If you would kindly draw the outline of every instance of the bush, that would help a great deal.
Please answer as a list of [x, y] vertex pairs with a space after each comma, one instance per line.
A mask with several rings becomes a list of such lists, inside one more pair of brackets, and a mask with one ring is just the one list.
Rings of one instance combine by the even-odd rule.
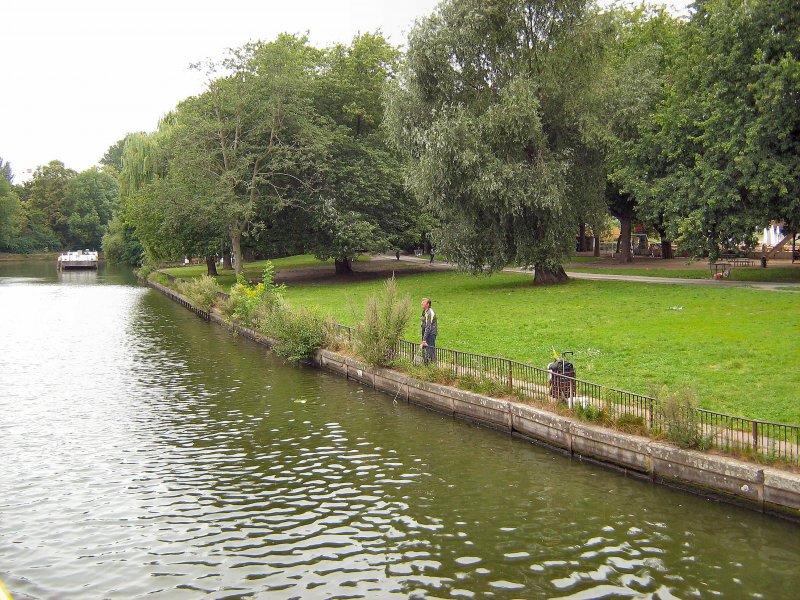
[[644, 418], [626, 413], [620, 416], [615, 420], [614, 425], [616, 428], [624, 432], [640, 435], [648, 435], [648, 432]]
[[608, 421], [605, 410], [597, 406], [589, 403], [576, 402], [573, 409], [576, 416], [580, 419], [587, 421], [601, 423]]
[[705, 450], [711, 446], [711, 436], [703, 436], [700, 425], [697, 419], [697, 401], [694, 392], [688, 388], [678, 392], [672, 392], [665, 385], [657, 395], [657, 402], [656, 407], [664, 428], [665, 437], [682, 448], [689, 448]]
[[198, 308], [207, 312], [213, 307], [218, 300], [218, 295], [221, 289], [214, 277], [204, 275], [199, 278], [192, 279], [181, 284], [180, 289], [181, 293], [185, 296]]
[[285, 286], [274, 284], [274, 265], [268, 260], [263, 270], [263, 281], [255, 285], [246, 280], [243, 275], [239, 274], [236, 282], [231, 288], [228, 300], [222, 306], [223, 313], [226, 317], [240, 322], [248, 326], [260, 329], [264, 328], [270, 314], [281, 302]]
[[356, 325], [354, 335], [356, 352], [369, 364], [373, 366], [382, 366], [390, 364], [395, 359], [398, 342], [411, 315], [411, 299], [407, 296], [401, 297], [394, 276], [385, 282], [383, 289], [378, 295], [373, 295], [368, 298], [364, 320]]
[[315, 350], [325, 345], [330, 336], [329, 322], [308, 310], [302, 309], [298, 311], [293, 310], [281, 302], [273, 307], [267, 314], [266, 321], [258, 327], [263, 333], [276, 341], [274, 351], [284, 358], [295, 361], [310, 358]]
[[144, 282], [148, 281], [150, 275], [155, 270], [155, 266], [150, 263], [145, 263], [137, 269], [134, 269], [134, 273], [139, 281]]

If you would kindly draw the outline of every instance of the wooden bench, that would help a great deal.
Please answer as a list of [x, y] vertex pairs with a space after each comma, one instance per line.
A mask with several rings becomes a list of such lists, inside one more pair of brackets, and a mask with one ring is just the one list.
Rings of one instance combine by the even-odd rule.
[[734, 267], [749, 267], [754, 265], [755, 261], [748, 257], [736, 257], [730, 260]]

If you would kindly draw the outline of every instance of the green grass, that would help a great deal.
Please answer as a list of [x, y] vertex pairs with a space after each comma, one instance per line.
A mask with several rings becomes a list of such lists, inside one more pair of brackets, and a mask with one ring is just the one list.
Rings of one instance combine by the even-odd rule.
[[[712, 274], [707, 264], [690, 269], [671, 269], [667, 267], [626, 267], [609, 265], [583, 264], [588, 261], [582, 260], [578, 262], [572, 262], [565, 265], [566, 271], [604, 274], [646, 276], [688, 279], [710, 279]], [[731, 270], [729, 281], [769, 282], [786, 283], [800, 282], [800, 267], [776, 267], [763, 269], [759, 267], [738, 267]], [[587, 257], [575, 257], [582, 259]]]
[[[335, 264], [333, 259], [324, 261], [318, 260], [312, 255], [298, 255], [282, 258], [270, 259], [276, 270], [287, 269], [296, 269], [329, 265], [332, 272]], [[205, 264], [184, 266], [161, 269], [167, 273], [179, 277], [187, 278], [198, 277], [207, 273], [207, 268]], [[256, 279], [261, 277], [267, 260], [262, 260], [244, 263], [243, 275], [249, 279]], [[232, 270], [225, 270], [217, 265], [218, 275], [217, 280], [220, 286], [227, 292], [235, 282], [236, 276]], [[356, 262], [369, 261], [371, 257], [364, 255], [357, 257]]]
[[[578, 378], [612, 387], [647, 394], [664, 385], [676, 390], [687, 387], [695, 390], [701, 407], [744, 417], [800, 424], [798, 349], [796, 342], [800, 337], [800, 303], [796, 293], [781, 293], [744, 288], [718, 288], [711, 286], [649, 285], [645, 283], [574, 280], [562, 286], [533, 287], [530, 275], [501, 274], [483, 278], [442, 271], [398, 277], [399, 289], [412, 297], [415, 308], [420, 297], [431, 296], [439, 318], [440, 335], [437, 343], [443, 347], [510, 358], [544, 367], [550, 361], [551, 349], [574, 351]], [[384, 281], [291, 284], [284, 296], [294, 307], [307, 306], [332, 315], [339, 323], [352, 325], [362, 318], [367, 296], [381, 288]], [[277, 266], [321, 264], [310, 256], [273, 260]], [[416, 340], [419, 336], [416, 316], [407, 327], [406, 338]], [[205, 274], [205, 266], [169, 270], [187, 277], [189, 268]], [[263, 263], [250, 263], [246, 273], [259, 276]]]
[[[694, 388], [703, 408], [747, 417], [800, 424], [798, 350], [795, 341], [800, 338], [800, 307], [796, 295], [746, 289], [649, 285], [641, 283], [576, 281], [561, 286], [538, 288], [531, 286], [529, 276], [504, 274], [477, 278], [455, 273], [442, 272], [398, 278], [399, 288], [414, 297], [431, 296], [439, 318], [439, 345], [465, 351], [502, 356], [545, 367], [553, 349], [574, 351], [578, 378], [644, 394], [665, 384], [674, 389]], [[285, 296], [292, 304], [310, 306], [332, 314], [339, 323], [352, 324], [359, 320], [368, 294], [378, 289], [382, 281], [356, 284], [291, 285]], [[405, 332], [409, 340], [419, 337], [415, 318]]]

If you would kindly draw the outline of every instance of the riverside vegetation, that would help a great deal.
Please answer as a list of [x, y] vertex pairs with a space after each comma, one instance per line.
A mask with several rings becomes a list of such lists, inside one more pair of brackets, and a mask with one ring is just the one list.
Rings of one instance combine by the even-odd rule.
[[[693, 388], [701, 408], [755, 419], [800, 424], [800, 407], [795, 400], [800, 378], [794, 349], [778, 342], [797, 336], [800, 310], [795, 293], [697, 286], [653, 285], [644, 283], [574, 280], [563, 286], [540, 288], [530, 287], [527, 275], [506, 273], [477, 278], [454, 272], [433, 272], [407, 275], [398, 270], [397, 285], [403, 294], [432, 296], [436, 309], [447, 319], [441, 344], [452, 349], [494, 355], [544, 367], [553, 349], [576, 351], [578, 378], [646, 395], [666, 384], [671, 390]], [[316, 282], [308, 279], [292, 283], [283, 293], [290, 304], [318, 310], [345, 325], [355, 325], [362, 317], [366, 299], [380, 289], [381, 281]], [[276, 268], [290, 270], [297, 260], [308, 266], [301, 256], [274, 260]], [[199, 275], [196, 267], [168, 269], [175, 276]], [[417, 339], [416, 323], [408, 324], [403, 334], [407, 339]], [[262, 262], [249, 265], [264, 268]]]
[[[307, 360], [318, 348], [327, 348], [352, 355], [375, 367], [388, 367], [405, 372], [417, 379], [456, 387], [492, 397], [509, 399], [537, 405], [552, 411], [629, 433], [666, 439], [683, 448], [706, 450], [711, 447], [711, 440], [703, 434], [694, 417], [697, 400], [691, 389], [671, 389], [665, 385], [651, 393], [657, 400], [655, 408], [661, 417], [663, 431], [656, 433], [650, 432], [642, 418], [627, 414], [614, 415], [601, 406], [577, 403], [571, 410], [565, 404], [531, 399], [507, 384], [482, 374], [458, 377], [447, 367], [417, 364], [397, 355], [396, 348], [411, 319], [411, 297], [402, 293], [394, 276], [382, 283], [381, 287], [368, 297], [363, 317], [354, 327], [352, 341], [345, 341], [335, 335], [336, 324], [331, 316], [324, 317], [308, 309], [293, 309], [284, 298], [287, 287], [274, 282], [274, 265], [267, 260], [263, 272], [263, 281], [254, 285], [239, 275], [226, 299], [215, 278], [204, 276], [188, 281], [180, 280], [170, 281], [160, 272], [151, 276], [174, 288], [203, 310], [211, 310], [216, 307], [228, 321], [249, 327], [274, 340], [274, 351], [288, 360]], [[761, 461], [770, 457], [756, 456]]]

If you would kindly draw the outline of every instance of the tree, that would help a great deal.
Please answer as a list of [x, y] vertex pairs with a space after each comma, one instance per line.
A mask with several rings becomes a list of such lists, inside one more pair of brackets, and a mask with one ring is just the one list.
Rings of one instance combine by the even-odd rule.
[[654, 116], [655, 128], [652, 138], [660, 162], [667, 166], [662, 172], [651, 174], [651, 186], [662, 194], [669, 227], [679, 235], [680, 243], [694, 255], [708, 253], [713, 260], [723, 247], [753, 242], [754, 232], [771, 219], [797, 223], [800, 212], [800, 140], [800, 104], [797, 99], [800, 47], [797, 34], [800, 24], [796, 2], [785, 0], [746, 2], [742, 0], [707, 0], [696, 4], [681, 41], [681, 56], [665, 99]]
[[105, 154], [100, 160], [100, 164], [109, 169], [113, 169], [114, 173], [119, 174], [122, 170], [123, 155], [125, 146], [129, 139], [136, 135], [143, 135], [143, 132], [138, 132], [136, 133], [129, 133], [109, 147]]
[[306, 38], [281, 34], [274, 42], [249, 44], [232, 52], [222, 63], [208, 65], [209, 75], [221, 70], [226, 74], [210, 81], [206, 92], [196, 98], [185, 101], [178, 112], [186, 122], [175, 155], [194, 155], [197, 175], [204, 174], [207, 189], [213, 188], [219, 215], [224, 219], [234, 256], [236, 272], [241, 272], [243, 263], [242, 240], [259, 206], [264, 214], [274, 214], [290, 205], [296, 192], [312, 189], [318, 178], [316, 157], [324, 154], [325, 138], [312, 105], [311, 85], [317, 71], [318, 51], [309, 45]]
[[320, 165], [321, 183], [308, 200], [312, 231], [304, 245], [320, 259], [334, 258], [337, 273], [350, 272], [352, 260], [361, 252], [384, 250], [408, 245], [421, 234], [419, 206], [403, 187], [402, 163], [396, 150], [390, 147], [382, 127], [386, 86], [397, 70], [400, 53], [379, 34], [363, 34], [356, 37], [349, 46], [338, 45], [328, 50], [323, 59], [322, 75], [316, 82], [317, 109], [327, 120], [328, 155]]
[[144, 257], [144, 249], [135, 235], [135, 229], [125, 221], [119, 211], [109, 223], [102, 240], [102, 249], [105, 258], [113, 263], [125, 264], [136, 267], [140, 266]]
[[0, 176], [0, 251], [8, 252], [17, 250], [16, 244], [20, 226], [20, 202], [9, 180], [4, 176]]
[[96, 168], [91, 168], [68, 180], [64, 202], [64, 211], [68, 214], [67, 221], [66, 242], [71, 247], [99, 248], [108, 223], [117, 207], [119, 198], [119, 188], [116, 178], [110, 174], [101, 172]]
[[580, 116], [585, 110], [580, 87], [593, 63], [593, 49], [584, 24], [586, 2], [579, 0], [470, 0], [442, 2], [437, 13], [419, 22], [410, 35], [406, 70], [391, 96], [387, 119], [394, 139], [413, 162], [407, 178], [414, 192], [444, 224], [436, 234], [439, 250], [470, 271], [498, 270], [509, 263], [535, 266], [535, 283], [560, 282], [567, 278], [560, 262], [573, 247], [579, 212], [571, 201], [569, 184], [580, 185], [571, 160], [575, 144], [580, 141]]
[[67, 222], [69, 215], [65, 206], [66, 193], [68, 181], [75, 176], [76, 172], [65, 167], [61, 161], [55, 160], [46, 165], [38, 167], [31, 181], [31, 194], [26, 204], [29, 222], [33, 228], [45, 234], [49, 229], [53, 234], [61, 247], [65, 247], [68, 241], [68, 227]]
[[13, 169], [12, 171], [11, 163], [7, 161], [0, 157], [0, 174], [9, 184], [13, 184], [14, 176]]

